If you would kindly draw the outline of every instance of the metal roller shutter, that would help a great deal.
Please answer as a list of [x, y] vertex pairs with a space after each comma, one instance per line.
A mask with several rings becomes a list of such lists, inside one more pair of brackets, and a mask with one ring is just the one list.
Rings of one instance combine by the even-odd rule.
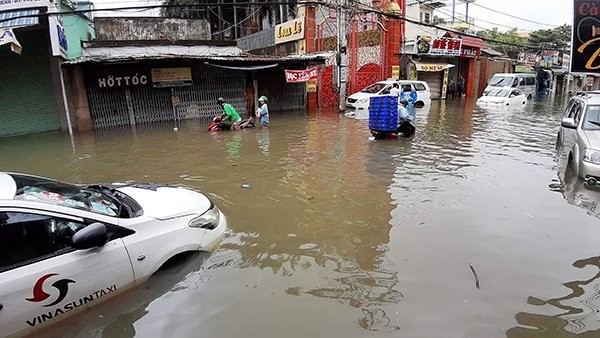
[[[125, 89], [99, 89], [91, 79], [91, 74], [87, 74], [88, 99], [94, 128], [134, 124], [142, 124], [174, 120], [173, 106], [171, 98], [172, 93], [179, 98], [180, 102], [176, 107], [177, 118], [182, 120], [195, 118], [212, 117], [222, 112], [222, 108], [217, 104], [217, 98], [222, 96], [242, 115], [246, 113], [244, 90], [245, 86], [245, 72], [207, 66], [199, 63], [191, 64], [193, 82], [192, 86], [173, 88], [173, 92], [168, 88], [136, 87]], [[166, 66], [148, 65], [147, 68], [165, 68]], [[177, 67], [190, 67], [187, 65], [177, 65]]]
[[29, 31], [19, 31], [14, 32], [23, 48], [21, 55], [12, 52], [8, 46], [0, 46], [0, 72], [3, 80], [0, 84], [0, 100], [1, 104], [0, 111], [0, 136], [9, 136], [42, 132], [60, 129], [57, 104], [55, 99], [50, 66], [49, 45], [48, 33], [44, 30], [33, 30]]
[[429, 85], [431, 92], [431, 99], [440, 99], [443, 83], [443, 77], [444, 71], [440, 72], [418, 72], [418, 79], [425, 82]]

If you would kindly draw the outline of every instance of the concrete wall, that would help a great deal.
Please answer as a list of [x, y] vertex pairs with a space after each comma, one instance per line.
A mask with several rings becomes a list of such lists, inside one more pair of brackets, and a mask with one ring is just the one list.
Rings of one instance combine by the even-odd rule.
[[97, 40], [113, 41], [118, 40], [211, 40], [211, 31], [209, 22], [207, 20], [189, 19], [156, 18], [124, 17], [98, 17], [94, 19]]

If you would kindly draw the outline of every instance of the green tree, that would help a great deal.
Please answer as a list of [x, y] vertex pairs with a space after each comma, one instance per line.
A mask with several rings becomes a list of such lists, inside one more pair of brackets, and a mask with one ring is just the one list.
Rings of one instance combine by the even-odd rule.
[[570, 43], [571, 37], [571, 26], [566, 24], [561, 26], [551, 29], [538, 30], [530, 33], [528, 41], [528, 45], [535, 49], [539, 50], [546, 49], [556, 49], [560, 50], [564, 49], [568, 49]]
[[516, 27], [506, 32], [500, 32], [497, 27], [496, 27], [491, 30], [484, 30], [477, 32], [477, 36], [482, 38], [490, 48], [505, 53], [511, 58], [517, 58], [518, 54], [525, 49], [526, 42], [526, 38], [519, 36]]

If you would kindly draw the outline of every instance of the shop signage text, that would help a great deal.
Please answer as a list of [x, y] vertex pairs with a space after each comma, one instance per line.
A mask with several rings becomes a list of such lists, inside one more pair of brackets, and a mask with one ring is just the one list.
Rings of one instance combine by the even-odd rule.
[[289, 83], [305, 82], [311, 80], [316, 80], [318, 76], [317, 67], [313, 67], [305, 70], [285, 70], [286, 77], [286, 81]]
[[67, 60], [67, 54], [68, 48], [67, 39], [65, 31], [63, 24], [62, 16], [58, 15], [51, 15], [48, 17], [49, 27], [49, 31], [51, 44], [52, 54], [54, 56], [60, 56]]
[[181, 67], [179, 68], [156, 68], [151, 70], [151, 74], [152, 82], [154, 88], [163, 88], [174, 87], [191, 86], [193, 82], [192, 83], [191, 67]]
[[571, 72], [593, 72], [600, 73], [600, 0], [574, 0], [574, 8], [573, 39], [571, 66]]
[[417, 36], [415, 43], [415, 52], [418, 54], [443, 55], [448, 56], [460, 56], [461, 54], [462, 40], [455, 38], [447, 38], [441, 37], [432, 39], [432, 36]]
[[463, 46], [461, 50], [460, 56], [466, 58], [478, 58], [480, 55], [480, 49], [478, 48], [469, 47]]
[[304, 17], [299, 18], [295, 19], [275, 26], [275, 44], [304, 39]]
[[447, 64], [435, 64], [421, 63], [417, 63], [419, 64], [415, 64], [416, 68], [416, 71], [429, 72], [436, 72], [444, 70], [449, 67], [448, 66]]
[[152, 82], [147, 69], [133, 67], [133, 69], [127, 68], [114, 68], [101, 70], [97, 70], [95, 74], [95, 82], [99, 89], [124, 88], [146, 86]]
[[430, 51], [430, 54], [435, 55], [440, 55], [459, 56], [461, 52], [462, 40], [458, 39], [450, 38], [437, 38], [433, 40]]

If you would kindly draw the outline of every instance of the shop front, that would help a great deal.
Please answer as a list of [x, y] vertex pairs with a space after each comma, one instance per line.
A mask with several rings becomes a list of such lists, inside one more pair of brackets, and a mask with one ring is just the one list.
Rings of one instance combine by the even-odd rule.
[[480, 57], [481, 49], [487, 47], [482, 39], [464, 35], [460, 35], [452, 32], [447, 32], [443, 37], [454, 39], [459, 39], [461, 42], [460, 52], [458, 56], [459, 60], [456, 80], [458, 85], [461, 81], [464, 82], [462, 93], [468, 98], [472, 97], [477, 92], [477, 88], [479, 81], [478, 60]]
[[[307, 90], [307, 82], [290, 81], [286, 77], [286, 70], [304, 70], [309, 63], [320, 60], [318, 56], [292, 57], [254, 57], [226, 54], [228, 46], [211, 50], [220, 52], [222, 56], [208, 56], [201, 58], [179, 57], [173, 56], [168, 59], [150, 57], [141, 50], [133, 51], [135, 47], [126, 47], [129, 56], [127, 60], [122, 57], [114, 57], [121, 49], [113, 47], [111, 56], [104, 56], [107, 49], [85, 50], [88, 57], [70, 62], [69, 66], [82, 69], [83, 94], [89, 104], [88, 116], [82, 116], [78, 112], [78, 119], [91, 121], [91, 128], [98, 128], [127, 125], [134, 125], [166, 121], [176, 121], [199, 118], [209, 118], [221, 113], [222, 108], [217, 104], [217, 98], [222, 97], [242, 115], [254, 111], [257, 97], [264, 95], [269, 98], [269, 109], [273, 113], [290, 110], [304, 110], [306, 106]], [[178, 50], [173, 46], [156, 46], [151, 49], [168, 48]], [[188, 50], [188, 54], [197, 54], [201, 46], [196, 46], [193, 53]]]

